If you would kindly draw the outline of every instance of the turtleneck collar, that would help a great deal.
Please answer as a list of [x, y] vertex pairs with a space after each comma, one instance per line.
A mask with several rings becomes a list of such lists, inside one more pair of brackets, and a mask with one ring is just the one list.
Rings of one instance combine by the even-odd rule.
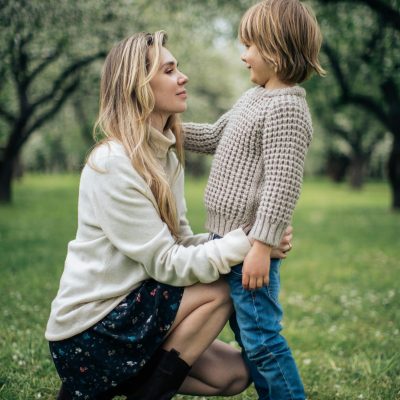
[[170, 147], [176, 143], [175, 137], [171, 130], [168, 130], [163, 133], [151, 126], [150, 128], [151, 136], [151, 146], [154, 150], [157, 158], [165, 158], [167, 154]]

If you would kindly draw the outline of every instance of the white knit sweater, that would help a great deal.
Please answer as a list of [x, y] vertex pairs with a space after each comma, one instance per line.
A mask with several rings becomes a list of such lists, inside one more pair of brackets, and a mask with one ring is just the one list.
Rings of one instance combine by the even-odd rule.
[[118, 303], [143, 281], [150, 278], [176, 286], [186, 286], [199, 282], [211, 282], [230, 271], [230, 267], [242, 261], [250, 248], [250, 243], [245, 233], [240, 229], [233, 231], [222, 240], [207, 241], [208, 234], [194, 235], [187, 221], [183, 187], [184, 180], [182, 168], [177, 175], [178, 161], [176, 155], [170, 148], [176, 141], [171, 131], [163, 134], [153, 129], [152, 140], [156, 154], [168, 177], [175, 197], [180, 218], [180, 238], [179, 243], [173, 238], [167, 226], [160, 218], [156, 201], [149, 187], [134, 169], [122, 146], [115, 142], [101, 145], [91, 156], [93, 164], [107, 172], [97, 172], [88, 165], [84, 167], [80, 181], [77, 234], [75, 239], [69, 243], [67, 256], [57, 295], [53, 302], [45, 335], [48, 340], [55, 341], [68, 338], [83, 331], [96, 323], [109, 313]]
[[223, 236], [234, 229], [242, 228], [253, 238], [274, 246], [278, 246], [285, 229], [289, 224], [301, 190], [305, 157], [312, 138], [312, 125], [311, 118], [305, 98], [306, 93], [304, 89], [298, 86], [283, 89], [269, 90], [259, 86], [247, 91], [232, 108], [214, 124], [184, 124], [185, 138], [185, 149], [204, 153], [215, 154], [205, 193], [205, 204], [208, 216], [206, 226], [209, 231]]

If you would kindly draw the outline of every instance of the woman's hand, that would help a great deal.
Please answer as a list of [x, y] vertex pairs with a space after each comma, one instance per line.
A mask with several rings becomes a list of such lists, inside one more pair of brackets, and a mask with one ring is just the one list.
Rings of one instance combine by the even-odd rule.
[[292, 245], [291, 242], [293, 238], [293, 227], [289, 225], [286, 229], [279, 246], [278, 247], [274, 247], [271, 252], [271, 258], [277, 258], [284, 259], [287, 257], [287, 253], [292, 249]]

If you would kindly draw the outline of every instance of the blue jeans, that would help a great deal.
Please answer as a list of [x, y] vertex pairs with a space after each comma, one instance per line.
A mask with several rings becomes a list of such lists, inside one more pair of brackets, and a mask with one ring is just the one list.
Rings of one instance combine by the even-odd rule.
[[280, 280], [280, 269], [281, 259], [271, 259], [269, 285], [257, 290], [245, 290], [242, 285], [242, 263], [231, 268], [231, 273], [227, 275], [227, 280], [230, 286], [232, 299], [235, 312], [230, 320], [230, 324], [236, 339], [241, 346], [259, 397], [263, 400], [302, 400], [306, 398], [303, 385], [291, 351], [284, 337], [280, 335], [282, 314], [282, 308], [279, 302]]

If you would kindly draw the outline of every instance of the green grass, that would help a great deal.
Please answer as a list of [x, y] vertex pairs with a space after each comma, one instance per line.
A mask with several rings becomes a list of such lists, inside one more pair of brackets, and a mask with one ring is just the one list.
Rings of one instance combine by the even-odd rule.
[[[291, 345], [300, 369], [310, 400], [355, 399], [387, 400], [400, 399], [400, 292], [399, 288], [400, 268], [400, 215], [389, 212], [389, 193], [386, 185], [378, 183], [370, 184], [361, 192], [352, 192], [344, 185], [337, 186], [325, 181], [310, 181], [305, 183], [301, 199], [294, 218], [295, 238], [293, 242], [294, 247], [282, 270], [282, 301], [285, 310], [284, 333]], [[9, 400], [40, 399], [53, 399], [59, 383], [43, 335], [51, 301], [55, 295], [65, 256], [67, 242], [73, 238], [75, 231], [78, 184], [79, 178], [75, 176], [36, 176], [26, 177], [15, 185], [15, 197], [13, 205], [0, 207], [0, 399]], [[202, 200], [204, 181], [188, 181], [186, 187], [189, 217], [196, 232], [201, 231], [204, 223]], [[236, 399], [256, 399], [254, 391], [250, 389]], [[233, 337], [226, 327], [220, 337], [230, 343]]]

